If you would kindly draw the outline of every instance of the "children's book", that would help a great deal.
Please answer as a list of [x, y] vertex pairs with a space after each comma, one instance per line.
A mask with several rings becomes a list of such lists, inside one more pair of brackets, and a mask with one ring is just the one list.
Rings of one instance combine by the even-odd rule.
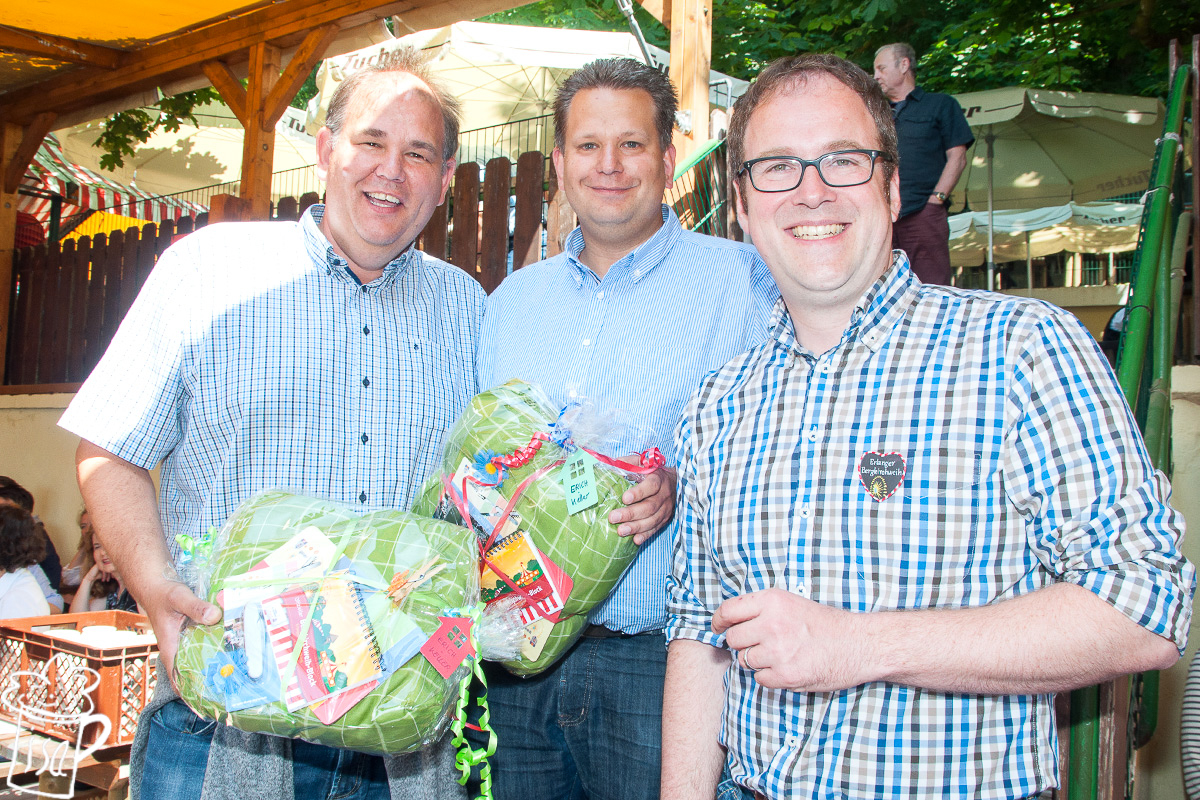
[[418, 653], [428, 638], [408, 615], [394, 609], [387, 612], [393, 617], [389, 619], [388, 632], [380, 637], [395, 638], [395, 642], [383, 655], [383, 669], [379, 677], [350, 690], [311, 705], [313, 711], [323, 724], [330, 724], [343, 715], [371, 691], [383, 683], [400, 667]]
[[555, 614], [563, 608], [564, 601], [548, 574], [545, 556], [533, 546], [527, 533], [519, 530], [496, 541], [484, 554], [484, 562], [481, 571], [481, 598], [485, 603], [492, 602], [519, 589], [523, 592], [526, 606], [523, 612], [543, 617]]
[[294, 586], [276, 596], [263, 600], [263, 613], [281, 681], [285, 686], [285, 701], [290, 711], [359, 687], [378, 678], [383, 672], [383, 656], [366, 612], [357, 585], [344, 573], [333, 573], [318, 583]]

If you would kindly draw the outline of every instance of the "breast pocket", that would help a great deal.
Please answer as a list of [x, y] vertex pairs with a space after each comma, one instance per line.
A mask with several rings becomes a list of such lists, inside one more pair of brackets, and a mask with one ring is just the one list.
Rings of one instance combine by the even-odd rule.
[[877, 608], [921, 608], [951, 605], [960, 594], [975, 561], [982, 521], [986, 516], [985, 491], [993, 466], [986, 451], [957, 447], [923, 449], [907, 458], [903, 483], [891, 497], [871, 503], [862, 529], [861, 560], [865, 585], [876, 593]]

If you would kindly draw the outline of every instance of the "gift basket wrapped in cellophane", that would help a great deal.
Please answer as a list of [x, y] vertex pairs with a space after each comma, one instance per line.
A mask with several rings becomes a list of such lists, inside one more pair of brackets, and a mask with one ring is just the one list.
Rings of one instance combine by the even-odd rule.
[[404, 753], [438, 740], [454, 717], [456, 744], [463, 746], [461, 731], [469, 681], [478, 672], [476, 653], [510, 657], [521, 647], [521, 624], [514, 609], [484, 610], [479, 600], [477, 543], [462, 527], [400, 511], [357, 512], [349, 505], [271, 490], [244, 502], [217, 533], [197, 542], [181, 536], [181, 572], [198, 594], [223, 608], [222, 624], [190, 627], [183, 631], [175, 661], [179, 694], [198, 714], [250, 731], [297, 738], [372, 753]]
[[502, 661], [509, 671], [522, 676], [541, 672], [558, 660], [583, 632], [589, 611], [609, 595], [638, 551], [632, 537], [619, 537], [616, 526], [608, 522], [609, 512], [622, 507], [621, 496], [632, 484], [628, 475], [645, 474], [663, 465], [664, 459], [656, 448], [642, 455], [637, 462], [618, 461], [599, 450], [615, 423], [614, 412], [600, 412], [584, 401], [557, 412], [537, 386], [514, 380], [477, 395], [446, 437], [441, 472], [430, 479], [412, 510], [417, 513], [462, 524], [475, 531], [480, 539], [482, 600], [487, 604], [515, 596], [521, 598], [525, 640], [519, 656]]

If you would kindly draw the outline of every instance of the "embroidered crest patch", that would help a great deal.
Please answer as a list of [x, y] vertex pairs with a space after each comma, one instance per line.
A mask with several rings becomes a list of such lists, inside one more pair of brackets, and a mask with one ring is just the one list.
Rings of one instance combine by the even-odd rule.
[[875, 501], [882, 501], [890, 497], [902, 484], [906, 471], [905, 461], [900, 453], [867, 452], [861, 457], [859, 465], [860, 482]]

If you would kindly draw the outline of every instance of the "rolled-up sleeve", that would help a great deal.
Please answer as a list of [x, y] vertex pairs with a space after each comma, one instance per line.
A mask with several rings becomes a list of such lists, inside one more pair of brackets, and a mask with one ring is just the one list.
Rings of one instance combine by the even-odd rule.
[[1172, 641], [1182, 654], [1187, 642], [1196, 571], [1178, 549], [1184, 533], [1184, 517], [1170, 505], [1170, 487], [1165, 476], [1153, 466], [1136, 424], [1113, 375], [1091, 336], [1073, 316], [1062, 313], [1047, 316], [1014, 351], [1014, 371], [1008, 400], [1011, 417], [1004, 467], [1008, 499], [1027, 517], [1029, 544], [1056, 580], [1087, 588], [1139, 625]]
[[675, 518], [677, 526], [671, 569], [666, 585], [667, 599], [666, 640], [685, 639], [699, 641], [715, 647], [724, 647], [724, 636], [712, 633], [711, 618], [721, 601], [721, 593], [715, 567], [706, 544], [704, 497], [701, 487], [692, 431], [692, 413], [696, 405], [693, 398], [676, 430], [675, 438], [678, 478]]

